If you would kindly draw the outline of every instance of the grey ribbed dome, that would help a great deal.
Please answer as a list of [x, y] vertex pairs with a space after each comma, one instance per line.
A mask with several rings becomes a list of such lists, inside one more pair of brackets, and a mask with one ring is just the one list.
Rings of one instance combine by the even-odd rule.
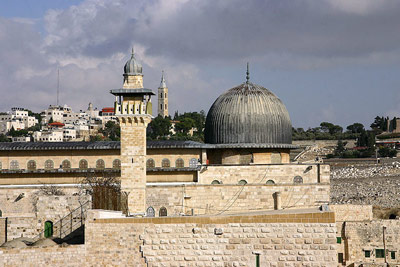
[[288, 111], [280, 99], [267, 89], [261, 86], [249, 82], [242, 84], [227, 91], [216, 99], [209, 111], [207, 115], [205, 127], [205, 142], [212, 144], [247, 144], [251, 143], [260, 144], [291, 144], [292, 128], [291, 122]]
[[124, 67], [124, 74], [131, 75], [142, 75], [142, 66], [137, 60], [135, 57], [133, 49], [132, 48], [132, 52], [131, 57], [126, 63]]

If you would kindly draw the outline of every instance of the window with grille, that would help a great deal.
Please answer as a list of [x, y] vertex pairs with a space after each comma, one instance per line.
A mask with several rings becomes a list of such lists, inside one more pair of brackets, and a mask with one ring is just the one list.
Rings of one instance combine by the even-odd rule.
[[275, 182], [273, 180], [269, 180], [265, 183], [268, 185], [275, 185]]
[[162, 162], [162, 167], [165, 168], [169, 168], [170, 166], [170, 161], [167, 159], [163, 159]]
[[303, 178], [300, 176], [295, 176], [293, 180], [294, 184], [302, 184], [303, 182]]
[[247, 181], [245, 180], [241, 180], [237, 183], [240, 185], [246, 185], [247, 183]]
[[176, 164], [176, 168], [183, 168], [184, 166], [184, 160], [180, 158], [179, 157], [176, 161], [175, 166]]
[[71, 169], [71, 164], [69, 160], [64, 160], [62, 163], [62, 169], [65, 169], [63, 170], [67, 169]]
[[385, 253], [384, 249], [376, 249], [375, 252], [376, 258], [383, 258], [385, 257]]
[[19, 162], [16, 160], [12, 160], [10, 163], [10, 169], [13, 170], [18, 170], [19, 168]]
[[27, 169], [30, 171], [36, 170], [36, 162], [33, 160], [29, 160], [27, 164]]
[[49, 170], [54, 169], [54, 162], [51, 160], [46, 160], [45, 163], [45, 170]]
[[159, 211], [159, 215], [160, 217], [167, 216], [167, 209], [165, 207], [161, 207]]
[[113, 169], [119, 169], [117, 170], [121, 169], [121, 161], [119, 159], [115, 159], [113, 162]]
[[154, 160], [150, 158], [150, 159], [147, 160], [146, 165], [147, 168], [154, 168], [155, 166], [155, 161]]
[[87, 169], [88, 167], [88, 163], [85, 159], [81, 159], [83, 160], [80, 160], [79, 165], [79, 169], [84, 170], [82, 169]]
[[196, 168], [198, 164], [198, 160], [195, 158], [191, 158], [193, 159], [190, 159], [189, 163], [189, 167], [192, 168]]
[[105, 169], [105, 164], [104, 160], [100, 159], [96, 161], [96, 169]]
[[364, 254], [366, 258], [370, 258], [371, 254], [371, 251], [370, 250], [366, 250], [365, 249]]

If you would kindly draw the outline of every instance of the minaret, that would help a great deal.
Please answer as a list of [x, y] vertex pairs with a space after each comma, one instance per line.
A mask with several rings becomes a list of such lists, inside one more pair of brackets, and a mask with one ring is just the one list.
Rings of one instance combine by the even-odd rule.
[[164, 76], [164, 71], [162, 71], [162, 76], [160, 85], [158, 89], [158, 115], [163, 117], [164, 118], [168, 116], [169, 116], [168, 109], [168, 88], [166, 85], [165, 79]]
[[110, 90], [111, 94], [115, 95], [115, 114], [120, 123], [121, 133], [121, 143], [120, 147], [121, 159], [121, 191], [128, 193], [127, 204], [127, 216], [145, 215], [146, 208], [145, 204], [146, 200], [146, 128], [152, 117], [151, 95], [156, 95], [149, 89], [143, 88], [143, 80], [142, 67], [135, 58], [133, 48], [131, 58], [125, 65], [124, 70], [123, 88]]

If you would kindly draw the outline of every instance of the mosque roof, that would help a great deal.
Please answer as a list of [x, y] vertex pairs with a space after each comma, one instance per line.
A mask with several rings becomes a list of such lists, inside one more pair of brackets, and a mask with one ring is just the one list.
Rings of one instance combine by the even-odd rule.
[[[0, 151], [8, 151], [12, 150], [17, 151], [42, 150], [120, 150], [120, 141], [99, 141], [97, 142], [0, 142]], [[157, 140], [147, 140], [147, 149], [158, 149], [162, 148], [171, 149], [175, 148], [190, 149], [194, 149], [198, 148], [209, 149], [238, 148], [297, 148], [297, 146], [289, 144], [251, 144], [251, 143], [235, 145], [229, 144], [208, 144], [192, 141]]]
[[262, 146], [269, 147], [273, 146], [280, 147], [291, 147], [292, 126], [288, 111], [280, 99], [269, 90], [259, 85], [247, 81], [227, 91], [218, 97], [211, 107], [207, 115], [205, 127], [205, 142], [210, 144], [227, 145], [234, 147], [239, 147], [248, 145], [261, 148]]

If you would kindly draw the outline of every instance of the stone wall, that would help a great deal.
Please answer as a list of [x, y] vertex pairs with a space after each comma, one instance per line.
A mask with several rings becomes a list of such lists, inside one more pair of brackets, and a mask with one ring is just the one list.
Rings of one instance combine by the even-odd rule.
[[245, 185], [192, 185], [158, 186], [147, 186], [146, 191], [146, 207], [154, 207], [157, 216], [161, 207], [165, 207], [168, 211], [168, 215], [188, 214], [192, 214], [192, 208], [195, 215], [202, 214], [217, 214], [223, 212], [229, 213], [240, 212], [270, 210], [274, 209], [274, 201], [273, 194], [276, 192], [281, 192], [281, 204], [283, 209], [311, 207], [319, 206], [323, 203], [329, 203], [329, 184], [314, 184], [282, 185], [249, 184]]
[[0, 248], [0, 267], [29, 266], [35, 267], [40, 266], [95, 266], [94, 264], [90, 265], [85, 262], [85, 245], [73, 245], [75, 246], [63, 247], [32, 248], [31, 247], [20, 249], [4, 249]]
[[[398, 266], [400, 263], [400, 220], [372, 220], [374, 221], [350, 222], [337, 223], [337, 227], [338, 237], [341, 237], [341, 241], [338, 245], [338, 253], [342, 253], [346, 265], [354, 263], [358, 264], [365, 263], [376, 263], [381, 264], [385, 262], [384, 254], [379, 255], [379, 249], [383, 253], [384, 245], [384, 239], [386, 244], [386, 259], [390, 266]], [[385, 239], [383, 235], [383, 229], [385, 226]]]
[[0, 220], [0, 244], [2, 244], [7, 241], [7, 218], [1, 217]]
[[373, 219], [372, 205], [353, 205], [348, 204], [344, 205], [329, 205], [329, 209], [334, 212], [335, 212], [335, 217], [337, 222], [350, 221], [369, 221]]
[[203, 167], [199, 174], [199, 184], [211, 184], [215, 179], [225, 184], [237, 184], [241, 180], [245, 180], [249, 183], [265, 184], [268, 180], [272, 180], [277, 184], [293, 184], [295, 175], [302, 177], [303, 183], [329, 183], [330, 179], [330, 169], [328, 165], [306, 164], [275, 164], [271, 165], [231, 165], [225, 166], [221, 165], [217, 166], [211, 166]]
[[85, 245], [60, 247], [13, 249], [0, 248], [0, 266], [59, 266], [63, 265], [74, 266], [255, 266], [258, 253], [261, 266], [283, 266], [288, 263], [318, 266], [336, 266], [336, 255], [334, 214], [329, 212], [303, 212], [264, 214], [248, 214], [244, 216], [192, 217], [157, 218], [132, 218], [100, 219], [97, 211], [90, 211], [86, 224], [85, 235]]
[[56, 222], [68, 214], [73, 210], [91, 199], [90, 195], [73, 195], [79, 192], [79, 188], [58, 188], [66, 195], [61, 195], [57, 196], [53, 195], [45, 195], [43, 190], [37, 188], [23, 187], [17, 188], [0, 188], [0, 206], [3, 212], [3, 216], [8, 218], [7, 228], [8, 236], [8, 241], [22, 236], [31, 238], [34, 237], [44, 230], [44, 225], [45, 221], [49, 221]]

